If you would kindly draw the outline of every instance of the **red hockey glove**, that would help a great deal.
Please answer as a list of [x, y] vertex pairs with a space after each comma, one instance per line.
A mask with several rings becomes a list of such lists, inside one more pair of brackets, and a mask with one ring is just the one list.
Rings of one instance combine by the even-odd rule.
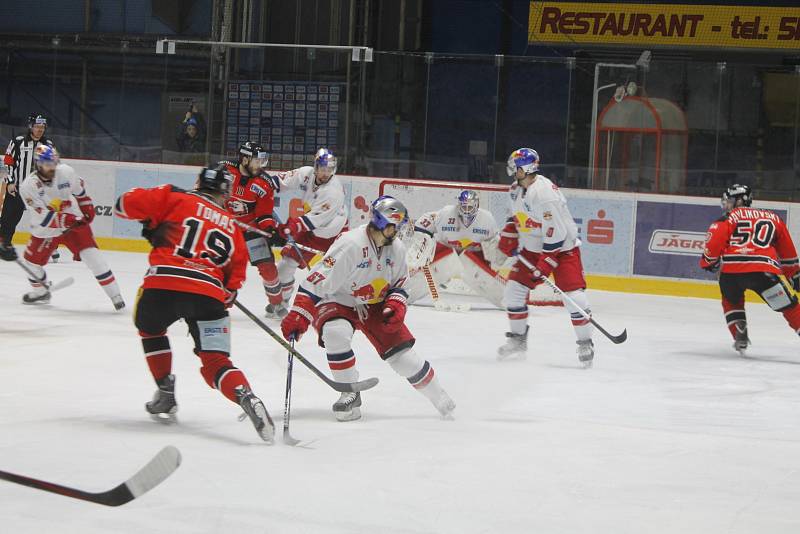
[[518, 235], [515, 223], [513, 219], [508, 219], [500, 234], [500, 238], [498, 242], [498, 249], [507, 256], [513, 256], [518, 248], [519, 244], [518, 239]]
[[537, 278], [540, 276], [549, 277], [553, 270], [558, 266], [558, 262], [554, 256], [547, 254], [543, 253], [540, 257], [535, 267], [534, 274]]
[[294, 217], [288, 219], [285, 224], [279, 226], [279, 232], [282, 236], [291, 237], [295, 239], [301, 234], [309, 230], [308, 229], [302, 219]]
[[384, 330], [389, 333], [394, 333], [399, 331], [403, 324], [407, 309], [406, 297], [402, 293], [396, 292], [390, 295], [384, 302], [384, 307], [382, 311], [383, 316]]
[[308, 329], [314, 317], [315, 309], [314, 301], [307, 295], [299, 292], [295, 298], [294, 303], [290, 312], [281, 322], [281, 328], [284, 338], [290, 341], [294, 340], [299, 341], [302, 336]]
[[237, 297], [238, 291], [236, 290], [230, 290], [226, 289], [225, 292], [226, 292], [224, 304], [226, 309], [232, 306]]
[[50, 226], [56, 228], [70, 229], [83, 223], [83, 219], [80, 219], [74, 215], [70, 213], [62, 212], [56, 212], [50, 225]]
[[87, 197], [79, 200], [79, 206], [80, 210], [84, 217], [84, 219], [87, 223], [91, 223], [94, 219], [96, 215], [95, 209], [91, 199]]
[[261, 230], [272, 234], [276, 231], [278, 227], [275, 221], [271, 215], [265, 215], [256, 219], [255, 223], [257, 227]]

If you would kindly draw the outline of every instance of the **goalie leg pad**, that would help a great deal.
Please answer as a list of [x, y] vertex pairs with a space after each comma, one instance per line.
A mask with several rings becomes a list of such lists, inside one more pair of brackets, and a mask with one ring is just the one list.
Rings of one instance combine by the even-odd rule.
[[[592, 332], [593, 328], [589, 320], [584, 317], [582, 313], [567, 300], [565, 298], [565, 306], [570, 315], [571, 320], [578, 340], [590, 340], [592, 336]], [[566, 293], [576, 304], [591, 317], [591, 311], [588, 299], [584, 289], [568, 291]]]
[[352, 347], [352, 340], [354, 329], [351, 323], [346, 318], [334, 318], [324, 322], [322, 329], [322, 339], [326, 348], [328, 364], [334, 379], [340, 382], [354, 382], [358, 380], [359, 373], [356, 368], [356, 359]]
[[[453, 278], [462, 274], [463, 270], [461, 261], [458, 255], [450, 248], [437, 245], [437, 251], [436, 256], [430, 266], [430, 270], [435, 283], [439, 286], [446, 284]], [[443, 248], [440, 254], [439, 247]]]
[[429, 296], [430, 295], [428, 287], [427, 281], [422, 271], [419, 271], [409, 277], [403, 287], [408, 294], [407, 302], [410, 304]]
[[472, 290], [483, 296], [498, 307], [503, 308], [503, 297], [505, 290], [505, 285], [501, 280], [497, 272], [492, 269], [481, 253], [473, 251], [466, 251], [461, 256], [461, 260], [463, 267], [463, 279]]

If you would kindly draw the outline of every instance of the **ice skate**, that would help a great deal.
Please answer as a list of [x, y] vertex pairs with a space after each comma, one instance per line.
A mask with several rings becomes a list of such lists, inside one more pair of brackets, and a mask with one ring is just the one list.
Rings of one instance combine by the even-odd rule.
[[36, 288], [29, 292], [24, 294], [22, 298], [23, 303], [28, 304], [45, 304], [49, 303], [51, 298], [51, 294], [49, 290], [49, 284], [46, 286], [41, 286]]
[[338, 400], [332, 406], [334, 414], [337, 420], [343, 422], [357, 420], [361, 418], [360, 405], [361, 407], [361, 398], [359, 392], [343, 392]]
[[508, 339], [505, 344], [498, 348], [497, 353], [497, 359], [500, 361], [513, 357], [518, 357], [524, 360], [527, 356], [527, 338], [529, 327], [526, 327], [524, 334], [516, 334], [512, 332], [506, 332], [505, 334]]
[[281, 304], [268, 304], [265, 309], [265, 314], [268, 319], [281, 320], [287, 315], [288, 315], [289, 311], [284, 304], [280, 303]]
[[266, 408], [261, 400], [248, 388], [244, 386], [238, 386], [235, 390], [238, 401], [244, 413], [239, 419], [241, 421], [245, 417], [249, 417], [261, 439], [270, 444], [274, 444], [274, 435], [275, 433], [274, 424]]
[[112, 297], [111, 298], [112, 303], [114, 306], [115, 310], [119, 311], [125, 308], [125, 303], [121, 295], [116, 295]]
[[443, 389], [441, 393], [437, 399], [432, 401], [434, 405], [441, 415], [443, 419], [451, 420], [454, 419], [453, 413], [456, 406], [455, 403]]
[[593, 341], [590, 339], [585, 340], [577, 340], [577, 358], [584, 368], [589, 368], [593, 365], [594, 351]]
[[733, 348], [742, 356], [746, 356], [746, 350], [750, 344], [746, 323], [739, 321], [734, 325], [736, 330]]
[[151, 417], [158, 422], [167, 423], [171, 423], [176, 421], [175, 414], [178, 408], [175, 398], [174, 392], [175, 386], [175, 376], [170, 374], [157, 381], [156, 381], [158, 388], [154, 394], [153, 399], [145, 404], [146, 411], [151, 414]]

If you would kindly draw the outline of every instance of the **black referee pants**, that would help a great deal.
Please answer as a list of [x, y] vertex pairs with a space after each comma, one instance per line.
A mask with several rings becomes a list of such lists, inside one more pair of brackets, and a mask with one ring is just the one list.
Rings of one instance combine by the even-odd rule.
[[19, 194], [18, 188], [16, 193], [12, 195], [7, 192], [3, 202], [2, 214], [0, 214], [0, 242], [10, 243], [16, 230], [17, 225], [21, 219], [25, 209], [24, 203]]

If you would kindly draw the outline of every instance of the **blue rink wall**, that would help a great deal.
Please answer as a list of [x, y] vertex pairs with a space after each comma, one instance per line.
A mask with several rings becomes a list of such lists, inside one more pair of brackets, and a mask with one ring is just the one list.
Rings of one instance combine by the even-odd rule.
[[[564, 189], [572, 213], [578, 225], [582, 242], [581, 250], [590, 287], [594, 289], [715, 298], [720, 296], [713, 276], [698, 267], [707, 228], [721, 214], [719, 199], [586, 190]], [[191, 166], [75, 160], [64, 160], [82, 176], [99, 212], [92, 226], [101, 248], [128, 251], [146, 251], [150, 247], [140, 236], [141, 225], [112, 216], [114, 201], [122, 193], [134, 187], [149, 187], [169, 183], [187, 189], [192, 187], [199, 169]], [[390, 194], [405, 202], [413, 219], [453, 201], [462, 187], [476, 189], [481, 199], [481, 206], [491, 211], [500, 226], [509, 214], [506, 188], [498, 185], [442, 182], [339, 175], [345, 189], [350, 228], [366, 222], [368, 203], [381, 194]], [[800, 204], [756, 201], [755, 206], [776, 210], [786, 220], [793, 238], [800, 234]], [[276, 202], [278, 216], [283, 220], [302, 211], [303, 207], [296, 191], [282, 191]], [[14, 241], [24, 243], [28, 236], [21, 232]], [[19, 229], [24, 230], [28, 224], [24, 218]]]

